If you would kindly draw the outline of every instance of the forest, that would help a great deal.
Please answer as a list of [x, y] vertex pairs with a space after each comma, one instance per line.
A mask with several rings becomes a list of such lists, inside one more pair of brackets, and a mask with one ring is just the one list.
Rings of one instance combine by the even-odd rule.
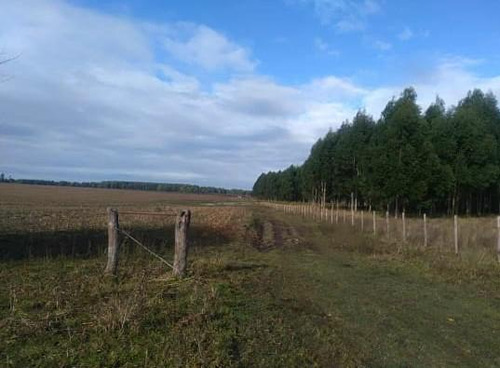
[[289, 201], [339, 202], [349, 206], [351, 202], [361, 208], [369, 208], [395, 212], [426, 213], [436, 215], [455, 214], [478, 215], [500, 212], [500, 112], [495, 95], [477, 89], [469, 92], [456, 106], [446, 108], [444, 101], [438, 97], [424, 112], [417, 103], [417, 94], [413, 88], [406, 88], [399, 97], [388, 102], [378, 121], [363, 111], [359, 111], [352, 120], [343, 123], [337, 131], [330, 131], [312, 146], [309, 156], [301, 166], [291, 166], [282, 171], [262, 173], [253, 186], [253, 195], [262, 199]]

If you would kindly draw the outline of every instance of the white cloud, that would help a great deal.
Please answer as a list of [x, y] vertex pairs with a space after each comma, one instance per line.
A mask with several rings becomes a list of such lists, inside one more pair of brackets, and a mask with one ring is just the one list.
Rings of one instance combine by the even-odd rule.
[[427, 38], [431, 35], [430, 31], [425, 29], [421, 30], [414, 30], [407, 26], [405, 26], [402, 30], [401, 32], [400, 32], [396, 35], [399, 40], [404, 42], [412, 39], [419, 38]]
[[422, 31], [421, 31], [419, 35], [424, 38], [426, 38], [430, 36], [431, 35], [431, 31], [429, 30], [424, 30]]
[[339, 56], [340, 52], [332, 47], [325, 41], [321, 38], [319, 37], [314, 39], [314, 44], [317, 50], [321, 51], [321, 52], [331, 56]]
[[381, 8], [379, 3], [377, 1], [373, 0], [364, 0], [366, 1], [362, 2], [361, 8], [361, 12], [366, 15], [373, 14], [380, 12]]
[[380, 12], [381, 8], [379, 2], [374, 0], [292, 0], [291, 2], [303, 4], [312, 4], [316, 15], [324, 25], [333, 25], [339, 32], [352, 32], [364, 30], [367, 24], [367, 18]]
[[289, 117], [294, 115], [301, 111], [301, 101], [300, 91], [295, 88], [278, 85], [268, 78], [258, 77], [238, 79], [231, 80], [229, 83], [219, 83], [214, 86], [214, 95], [220, 104], [231, 110], [239, 112], [243, 114], [259, 116], [280, 117]]
[[388, 51], [392, 49], [392, 44], [388, 42], [380, 40], [374, 40], [372, 44], [373, 48], [374, 48], [380, 51]]
[[316, 38], [314, 41], [315, 46], [318, 50], [323, 51], [327, 51], [328, 49], [328, 45], [320, 38]]
[[413, 38], [414, 34], [412, 30], [408, 27], [407, 26], [398, 34], [398, 38], [402, 41], [407, 41]]
[[327, 76], [325, 77], [312, 80], [309, 84], [303, 87], [308, 96], [314, 96], [315, 99], [322, 100], [331, 100], [332, 98], [340, 100], [344, 100], [363, 95], [367, 93], [367, 90], [355, 84], [347, 79], [343, 79], [335, 76]]
[[306, 111], [290, 121], [291, 137], [294, 141], [301, 142], [310, 146], [315, 141], [326, 133], [329, 128], [336, 129], [340, 127], [341, 123], [353, 117], [357, 110], [356, 108], [352, 108], [343, 101], [333, 102], [317, 102], [311, 101]]
[[[104, 15], [55, 0], [32, 1], [32, 6], [15, 2], [1, 3], [0, 10], [6, 21], [0, 24], [0, 43], [8, 54], [22, 53], [20, 58], [2, 66], [2, 72], [14, 78], [0, 87], [0, 170], [17, 176], [78, 180], [125, 179], [134, 180], [195, 181], [201, 184], [249, 187], [263, 168], [277, 168], [291, 160], [297, 163], [303, 160], [309, 148], [305, 143], [290, 144], [294, 126], [290, 121], [307, 110], [300, 88], [283, 86], [267, 78], [255, 75], [239, 77], [202, 88], [196, 75], [179, 71], [174, 65], [156, 60], [153, 46], [168, 38], [177, 40], [179, 25], [147, 25], [127, 19]], [[189, 25], [192, 31], [184, 42], [177, 42], [186, 63], [193, 44], [208, 46], [201, 52], [193, 52], [193, 63], [208, 68], [226, 68], [239, 73], [254, 67], [246, 51], [205, 27]]]
[[230, 41], [222, 34], [206, 26], [187, 23], [181, 23], [169, 28], [169, 31], [164, 42], [165, 48], [178, 59], [190, 64], [196, 64], [208, 70], [212, 71], [220, 69], [233, 69], [239, 71], [251, 71], [255, 68], [256, 62], [250, 59], [250, 52], [246, 49]]
[[491, 91], [497, 96], [500, 96], [500, 76], [486, 77], [481, 77], [469, 69], [472, 66], [477, 65], [478, 60], [457, 57], [451, 58], [449, 57], [439, 61], [430, 71], [429, 74], [420, 79], [412, 80], [408, 80], [405, 85], [386, 86], [374, 89], [365, 94], [363, 98], [363, 104], [368, 112], [378, 117], [389, 100], [393, 97], [398, 97], [402, 90], [408, 86], [413, 86], [418, 94], [418, 102], [424, 110], [434, 101], [437, 94], [445, 101], [448, 106], [455, 105], [466, 96], [467, 92], [476, 88], [479, 88], [486, 92]]
[[[369, 88], [338, 76], [325, 76], [300, 85], [288, 86], [251, 71], [254, 62], [249, 58], [250, 51], [234, 53], [235, 57], [223, 58], [243, 48], [212, 30], [190, 24], [185, 40], [179, 36], [179, 24], [153, 25], [94, 12], [56, 0], [32, 0], [27, 7], [27, 2], [2, 2], [0, 8], [4, 20], [0, 25], [0, 42], [8, 56], [21, 53], [21, 57], [2, 66], [2, 73], [14, 77], [0, 86], [0, 171], [16, 176], [76, 180], [124, 179], [129, 180], [194, 181], [199, 184], [244, 187], [249, 188], [260, 172], [300, 163], [306, 158], [312, 143], [330, 128], [337, 129], [344, 120], [352, 118], [358, 108], [364, 108], [376, 118], [391, 97], [399, 94], [406, 85]], [[448, 57], [429, 72], [425, 78], [408, 80], [407, 85], [414, 85], [425, 108], [438, 93], [449, 104], [454, 104], [474, 86], [500, 94], [500, 77], [486, 78], [478, 76], [469, 69], [476, 65], [474, 60]], [[155, 46], [166, 39], [176, 40], [186, 63], [192, 63], [207, 68], [226, 68], [231, 78], [213, 83], [202, 83], [197, 73], [156, 56]], [[192, 52], [190, 40], [207, 38], [206, 33], [216, 41], [210, 51]]]

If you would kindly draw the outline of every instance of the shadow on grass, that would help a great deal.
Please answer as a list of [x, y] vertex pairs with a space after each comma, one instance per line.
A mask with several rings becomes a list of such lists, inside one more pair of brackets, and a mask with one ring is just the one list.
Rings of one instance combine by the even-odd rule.
[[[14, 260], [63, 257], [84, 258], [90, 258], [105, 255], [107, 247], [107, 230], [93, 230], [72, 231], [43, 232], [0, 234], [0, 260]], [[124, 229], [135, 238], [151, 249], [156, 251], [174, 247], [174, 225], [164, 227]], [[190, 247], [217, 246], [226, 244], [231, 240], [227, 235], [219, 232], [208, 226], [196, 225], [190, 227], [188, 235]], [[127, 240], [121, 235], [121, 245], [135, 246], [131, 240]]]
[[268, 268], [269, 266], [268, 264], [258, 263], [228, 263], [224, 268], [224, 270], [229, 271], [242, 271], [253, 270], [257, 269]]

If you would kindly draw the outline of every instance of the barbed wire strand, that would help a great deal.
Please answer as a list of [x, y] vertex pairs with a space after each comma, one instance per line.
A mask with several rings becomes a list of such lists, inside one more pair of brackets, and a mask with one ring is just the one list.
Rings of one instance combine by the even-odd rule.
[[116, 227], [117, 230], [129, 238], [144, 249], [149, 253], [173, 269], [174, 268], [172, 264], [171, 264], [166, 260], [162, 257], [157, 254], [148, 248], [143, 244], [127, 232], [121, 229], [117, 228]]

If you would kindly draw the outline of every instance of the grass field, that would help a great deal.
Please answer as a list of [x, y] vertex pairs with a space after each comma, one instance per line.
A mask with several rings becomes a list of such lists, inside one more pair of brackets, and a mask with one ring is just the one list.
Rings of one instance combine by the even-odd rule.
[[[333, 367], [489, 367], [500, 366], [500, 267], [493, 263], [472, 263], [433, 248], [402, 247], [352, 230], [350, 225], [333, 226], [282, 213], [252, 202], [225, 197], [183, 196], [159, 193], [39, 187], [0, 185], [0, 236], [3, 258], [0, 269], [0, 366], [77, 367], [109, 366], [180, 367], [297, 367], [310, 366]], [[124, 244], [117, 278], [104, 277], [105, 211], [107, 206], [150, 210], [188, 208], [193, 210], [189, 276], [182, 280], [172, 279], [164, 265], [129, 243]], [[172, 229], [168, 220], [139, 218], [122, 219], [122, 224], [165, 257], [172, 259]], [[81, 251], [78, 247], [90, 234], [97, 234], [90, 244], [96, 252]]]

